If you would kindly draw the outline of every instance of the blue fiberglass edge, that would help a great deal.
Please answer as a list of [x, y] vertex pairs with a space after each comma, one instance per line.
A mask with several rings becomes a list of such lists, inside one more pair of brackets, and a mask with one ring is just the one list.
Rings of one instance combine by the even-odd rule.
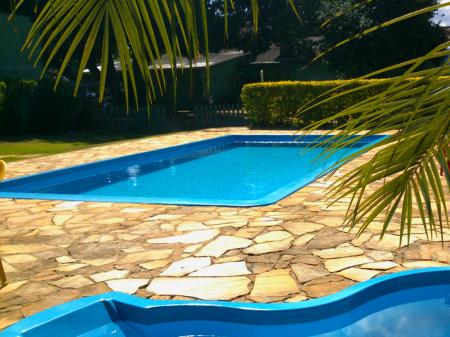
[[[351, 311], [357, 313], [350, 318], [355, 321], [370, 313], [363, 305], [374, 299], [390, 294], [400, 302], [408, 300], [395, 295], [405, 289], [412, 289], [430, 286], [443, 285], [450, 290], [450, 267], [436, 267], [400, 272], [383, 276], [357, 284], [342, 291], [325, 297], [302, 302], [269, 304], [209, 301], [188, 301], [150, 300], [120, 293], [112, 292], [73, 301], [46, 310], [22, 320], [1, 332], [0, 337], [46, 337], [61, 336], [64, 331], [64, 337], [101, 336], [101, 334], [89, 334], [89, 332], [111, 323], [118, 324], [123, 320], [147, 321], [147, 325], [156, 324], [161, 317], [169, 323], [184, 320], [209, 320], [225, 324], [230, 323], [241, 323], [249, 321], [256, 326], [276, 326], [290, 323], [285, 320], [294, 318], [296, 322], [313, 323], [317, 320], [331, 318], [328, 322], [338, 329], [349, 322], [342, 321], [343, 313]], [[390, 300], [384, 300], [378, 309], [399, 304]], [[324, 327], [314, 327], [320, 331]]]
[[[62, 180], [66, 182], [97, 175], [122, 168], [126, 165], [137, 165], [148, 162], [150, 158], [154, 161], [172, 158], [217, 145], [252, 141], [265, 142], [283, 142], [312, 143], [316, 142], [319, 136], [311, 135], [302, 136], [280, 135], [229, 135], [216, 138], [136, 154], [65, 168], [8, 180], [0, 183], [0, 197], [15, 198], [61, 200], [146, 203], [163, 204], [199, 205], [241, 206], [246, 207], [265, 205], [274, 203], [303, 187], [312, 181], [307, 182], [302, 178], [283, 186], [261, 198], [255, 199], [226, 200], [214, 199], [189, 199], [172, 197], [168, 198], [160, 197], [118, 196], [75, 194], [66, 194], [60, 193], [56, 194], [44, 193], [24, 192], [23, 189], [34, 190], [42, 186], [61, 183]], [[387, 136], [367, 136], [359, 142], [363, 148], [385, 138]], [[329, 170], [321, 173], [326, 174]]]

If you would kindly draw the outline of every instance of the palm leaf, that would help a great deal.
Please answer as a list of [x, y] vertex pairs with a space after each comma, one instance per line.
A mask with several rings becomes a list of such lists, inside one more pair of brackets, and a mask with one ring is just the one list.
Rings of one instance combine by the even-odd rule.
[[[35, 65], [45, 58], [42, 75], [51, 64], [60, 62], [55, 88], [57, 86], [77, 50], [81, 51], [75, 87], [75, 95], [83, 78], [83, 71], [93, 58], [94, 44], [101, 43], [101, 54], [99, 58], [101, 69], [99, 89], [99, 101], [103, 100], [107, 76], [108, 62], [117, 62], [121, 69], [126, 106], [128, 107], [131, 93], [137, 106], [139, 102], [137, 84], [137, 76], [141, 78], [144, 83], [146, 101], [149, 105], [156, 98], [157, 91], [164, 92], [166, 83], [161, 58], [162, 53], [167, 54], [174, 79], [177, 59], [181, 57], [181, 50], [187, 50], [189, 60], [196, 59], [199, 55], [200, 38], [205, 40], [207, 65], [209, 65], [208, 46], [208, 31], [206, 17], [206, 1], [200, 1], [200, 13], [196, 10], [198, 2], [191, 0], [152, 1], [140, 0], [49, 0], [41, 8], [22, 48], [29, 51], [29, 57], [33, 59]], [[15, 2], [11, 17], [25, 1], [20, 0]], [[56, 55], [63, 54], [62, 61], [56, 61]], [[203, 36], [199, 37], [199, 24], [202, 28]], [[234, 7], [234, 2], [230, 0], [230, 4]]]
[[[392, 135], [369, 148], [376, 152], [370, 161], [338, 177], [329, 190], [327, 196], [332, 203], [344, 198], [350, 198], [350, 205], [344, 222], [352, 229], [359, 225], [358, 234], [366, 230], [375, 219], [383, 218], [382, 236], [387, 231], [393, 218], [399, 213], [400, 234], [410, 237], [413, 224], [413, 210], [418, 209], [426, 236], [432, 236], [438, 233], [443, 240], [444, 227], [449, 227], [447, 201], [450, 188], [447, 162], [449, 157], [447, 149], [450, 142], [450, 102], [449, 81], [450, 69], [448, 61], [438, 68], [416, 71], [428, 57], [417, 59], [404, 75], [385, 80], [388, 89], [344, 110], [326, 120], [331, 121], [336, 118], [353, 117], [338, 130], [329, 131], [331, 137], [322, 139], [321, 143], [315, 146], [325, 146], [327, 155], [345, 146], [353, 146], [361, 137], [349, 137], [356, 134], [376, 134], [382, 132], [388, 132]], [[319, 121], [306, 130], [310, 132], [321, 127], [325, 121]], [[347, 162], [361, 153], [357, 153], [349, 157], [342, 159], [337, 165]], [[439, 163], [445, 172], [446, 178], [440, 176], [438, 167]], [[355, 89], [351, 89], [339, 94], [344, 96]], [[440, 52], [444, 46], [440, 46], [433, 52]], [[320, 106], [320, 102], [313, 105]], [[333, 97], [327, 100], [332, 101]]]

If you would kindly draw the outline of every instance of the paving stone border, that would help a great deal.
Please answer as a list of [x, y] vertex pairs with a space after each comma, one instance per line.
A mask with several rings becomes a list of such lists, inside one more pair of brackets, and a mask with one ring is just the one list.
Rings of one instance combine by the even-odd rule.
[[[450, 264], [450, 229], [444, 228], [444, 245], [440, 241], [440, 237], [427, 241], [417, 213], [410, 243], [399, 246], [399, 213], [394, 216], [388, 234], [380, 241], [381, 222], [375, 221], [359, 239], [341, 227], [346, 208], [346, 200], [329, 207], [322, 198], [324, 190], [333, 180], [319, 179], [311, 184], [273, 205], [252, 208], [181, 206], [111, 203], [0, 199], [0, 252], [10, 285], [0, 290], [0, 329], [36, 312], [63, 302], [112, 290], [125, 292], [147, 298], [162, 299], [199, 299], [268, 302], [299, 301], [328, 295], [356, 283], [384, 274], [407, 269]], [[257, 131], [244, 128], [226, 128], [162, 135], [12, 163], [8, 167], [8, 178], [48, 170], [230, 134], [243, 134], [292, 133], [287, 131]], [[339, 170], [337, 175], [368, 160], [371, 154], [365, 154]]]

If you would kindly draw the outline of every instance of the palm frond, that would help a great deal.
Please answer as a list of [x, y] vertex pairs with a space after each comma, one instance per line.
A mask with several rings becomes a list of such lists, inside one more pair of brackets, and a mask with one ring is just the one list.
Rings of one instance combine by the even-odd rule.
[[[34, 60], [35, 65], [44, 60], [43, 75], [52, 63], [60, 64], [55, 86], [57, 86], [75, 52], [81, 51], [75, 87], [76, 95], [84, 75], [83, 71], [94, 56], [94, 44], [101, 45], [100, 66], [99, 100], [103, 101], [109, 63], [114, 62], [121, 70], [126, 105], [128, 108], [131, 93], [136, 105], [138, 104], [138, 78], [144, 82], [145, 94], [148, 104], [154, 100], [158, 91], [165, 91], [165, 75], [161, 65], [161, 55], [166, 53], [174, 78], [177, 59], [181, 59], [182, 50], [187, 51], [188, 59], [196, 59], [200, 54], [199, 47], [201, 38], [205, 40], [207, 64], [209, 63], [207, 38], [206, 1], [200, 1], [200, 12], [196, 10], [198, 4], [192, 0], [151, 1], [139, 0], [120, 1], [116, 0], [49, 0], [42, 7], [25, 41], [23, 49], [28, 50], [30, 59]], [[11, 17], [17, 10], [25, 0], [16, 1]], [[205, 35], [199, 37], [199, 23]], [[55, 58], [63, 53], [62, 62]], [[229, 1], [233, 7], [233, 1]]]
[[[307, 131], [317, 130], [327, 123], [337, 118], [347, 117], [348, 121], [338, 130], [331, 130], [325, 133], [331, 135], [316, 146], [323, 146], [327, 148], [325, 155], [329, 155], [340, 148], [353, 145], [363, 137], [355, 135], [371, 135], [388, 132], [390, 136], [368, 148], [375, 152], [371, 160], [337, 178], [329, 190], [327, 196], [332, 203], [343, 198], [350, 198], [350, 203], [345, 222], [351, 230], [357, 226], [359, 235], [376, 219], [383, 218], [382, 236], [386, 231], [394, 217], [398, 220], [401, 234], [410, 237], [413, 217], [420, 216], [426, 235], [431, 237], [435, 234], [443, 235], [445, 226], [449, 226], [447, 201], [450, 190], [450, 177], [448, 163], [450, 159], [448, 148], [450, 143], [450, 69], [448, 60], [439, 67], [423, 70], [417, 70], [427, 60], [441, 54], [448, 46], [444, 43], [423, 57], [416, 60], [402, 76], [385, 79], [386, 90], [346, 109], [337, 114], [310, 126]], [[359, 89], [346, 89], [325, 100], [331, 101], [338, 95], [345, 95]], [[363, 151], [342, 159], [335, 167], [355, 158]], [[313, 107], [320, 106], [320, 101], [304, 108], [300, 113]], [[441, 177], [438, 165], [442, 168], [446, 178]], [[366, 87], [374, 84], [369, 82]]]

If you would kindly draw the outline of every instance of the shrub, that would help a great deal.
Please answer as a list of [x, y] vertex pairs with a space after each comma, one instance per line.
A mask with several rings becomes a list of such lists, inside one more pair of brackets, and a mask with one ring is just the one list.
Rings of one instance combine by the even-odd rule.
[[[247, 116], [253, 126], [261, 126], [265, 127], [276, 126], [287, 126], [300, 127], [332, 115], [385, 89], [385, 82], [381, 79], [374, 79], [372, 80], [346, 80], [324, 81], [293, 81], [271, 82], [248, 84], [243, 87], [241, 96]], [[300, 115], [297, 113], [298, 109], [317, 97], [342, 84], [347, 84], [346, 89], [354, 88], [372, 82], [376, 84], [372, 87], [336, 98]]]
[[56, 91], [53, 88], [54, 82], [49, 78], [45, 78], [38, 82], [34, 80], [7, 80], [0, 83], [0, 133], [5, 134], [36, 133], [55, 133], [79, 129], [75, 122], [83, 112], [83, 99], [73, 97], [73, 88], [71, 82], [61, 82]]

